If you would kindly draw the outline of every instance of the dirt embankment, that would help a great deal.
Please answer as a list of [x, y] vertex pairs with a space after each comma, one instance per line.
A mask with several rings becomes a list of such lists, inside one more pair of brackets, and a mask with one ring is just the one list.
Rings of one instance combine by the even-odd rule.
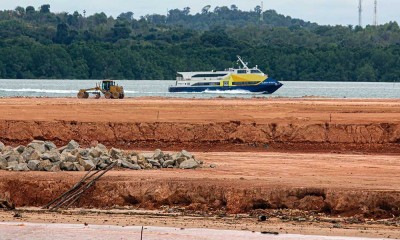
[[251, 123], [243, 123], [239, 121], [208, 123], [182, 123], [160, 122], [110, 122], [44, 121], [29, 121], [1, 120], [0, 125], [0, 141], [13, 145], [26, 144], [34, 139], [47, 140], [63, 145], [73, 139], [79, 140], [83, 144], [87, 145], [94, 140], [114, 147], [131, 148], [135, 147], [152, 149], [157, 148], [181, 149], [186, 148], [193, 150], [225, 151], [234, 150], [252, 150], [270, 148], [270, 150], [299, 151], [352, 151], [400, 153], [400, 123], [344, 124], [315, 123], [307, 124], [267, 123], [263, 124]]
[[[182, 207], [188, 210], [210, 212], [221, 211], [231, 213], [247, 213], [258, 209], [293, 209], [322, 212], [330, 214], [340, 214], [344, 216], [355, 216], [384, 218], [396, 216], [400, 216], [400, 191], [375, 191], [316, 188], [264, 187], [254, 181], [245, 180], [225, 183], [222, 179], [218, 181], [203, 179], [194, 180], [173, 179], [163, 180], [155, 179], [136, 179], [132, 176], [124, 179], [115, 176], [107, 177], [97, 183], [94, 188], [77, 203], [78, 207], [93, 208], [109, 208], [119, 206], [128, 206], [149, 209], [158, 209], [163, 206], [174, 207]], [[65, 177], [63, 173], [34, 180], [27, 178], [21, 178], [15, 174], [0, 182], [1, 193], [7, 198], [11, 199], [16, 206], [42, 206], [69, 189], [78, 178]], [[32, 178], [35, 174], [27, 174]]]

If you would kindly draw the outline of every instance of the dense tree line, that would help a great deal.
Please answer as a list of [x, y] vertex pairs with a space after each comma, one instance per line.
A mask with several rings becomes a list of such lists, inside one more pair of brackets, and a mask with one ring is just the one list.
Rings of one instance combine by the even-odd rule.
[[252, 65], [258, 64], [261, 70], [280, 80], [360, 81], [394, 81], [400, 78], [400, 29], [396, 21], [378, 26], [357, 27], [349, 26], [324, 26], [281, 15], [272, 10], [261, 12], [259, 5], [251, 11], [241, 11], [234, 5], [227, 7], [217, 7], [205, 6], [200, 13], [190, 14], [190, 8], [170, 10], [167, 16], [155, 14], [145, 16], [135, 19], [132, 12], [121, 13], [116, 19], [100, 12], [87, 17], [77, 12], [71, 13], [52, 13], [50, 6], [46, 4], [37, 9], [31, 6], [25, 7], [18, 7], [14, 10], [0, 11], [0, 78], [52, 78], [75, 79], [174, 79], [177, 71], [219, 70], [236, 65], [236, 55], [240, 55]]

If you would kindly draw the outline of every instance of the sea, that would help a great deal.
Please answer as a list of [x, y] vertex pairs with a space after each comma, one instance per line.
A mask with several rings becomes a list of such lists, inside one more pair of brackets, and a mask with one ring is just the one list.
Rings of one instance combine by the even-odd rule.
[[[284, 85], [277, 91], [271, 95], [234, 90], [230, 91], [208, 91], [200, 93], [168, 93], [168, 86], [174, 85], [175, 81], [167, 80], [116, 80], [116, 83], [124, 87], [126, 97], [145, 97], [149, 96], [156, 97], [198, 98], [214, 98], [218, 97], [233, 98], [240, 98], [263, 97], [267, 98], [276, 97], [288, 97], [292, 98], [311, 97], [338, 98], [372, 98], [395, 99], [400, 98], [400, 81], [379, 83], [373, 82], [323, 82], [301, 81], [281, 81]], [[75, 97], [79, 89], [96, 87], [94, 86], [102, 80], [36, 80], [0, 79], [0, 97]]]

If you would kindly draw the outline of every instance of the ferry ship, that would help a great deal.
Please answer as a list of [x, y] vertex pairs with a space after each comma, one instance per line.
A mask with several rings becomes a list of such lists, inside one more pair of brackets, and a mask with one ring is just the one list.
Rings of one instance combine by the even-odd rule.
[[283, 84], [269, 77], [260, 70], [257, 66], [253, 68], [249, 68], [239, 55], [237, 57], [242, 66], [238, 68], [233, 68], [225, 69], [225, 71], [197, 72], [178, 72], [175, 85], [169, 87], [169, 92], [193, 92], [242, 90], [257, 93], [271, 94], [278, 90]]

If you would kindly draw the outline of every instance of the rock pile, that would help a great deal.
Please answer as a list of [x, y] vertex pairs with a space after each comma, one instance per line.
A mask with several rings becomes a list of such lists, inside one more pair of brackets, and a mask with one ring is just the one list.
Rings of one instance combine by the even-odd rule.
[[172, 168], [191, 169], [202, 167], [203, 162], [196, 159], [195, 156], [184, 150], [180, 152], [172, 154], [164, 153], [158, 149], [153, 153], [145, 154], [130, 151], [126, 151], [114, 148], [108, 149], [103, 144], [98, 144], [94, 147], [88, 148], [81, 148], [77, 142], [72, 140], [65, 146], [58, 148], [53, 142], [34, 140], [26, 146], [19, 146], [15, 148], [6, 146], [0, 141], [0, 169], [18, 171], [87, 171], [94, 167], [96, 169], [105, 169], [112, 161], [118, 161], [117, 166], [134, 170], [147, 169]]

